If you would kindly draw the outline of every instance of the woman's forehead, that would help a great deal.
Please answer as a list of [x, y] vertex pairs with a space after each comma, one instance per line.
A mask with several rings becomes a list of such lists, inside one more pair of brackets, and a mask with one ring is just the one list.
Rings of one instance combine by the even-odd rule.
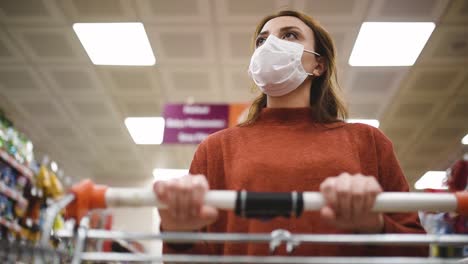
[[303, 32], [312, 31], [303, 21], [296, 17], [290, 16], [280, 16], [282, 17], [277, 17], [270, 20], [264, 25], [260, 32], [264, 32], [267, 31], [272, 32], [277, 31], [284, 27], [290, 27], [292, 26], [297, 27], [303, 31]]

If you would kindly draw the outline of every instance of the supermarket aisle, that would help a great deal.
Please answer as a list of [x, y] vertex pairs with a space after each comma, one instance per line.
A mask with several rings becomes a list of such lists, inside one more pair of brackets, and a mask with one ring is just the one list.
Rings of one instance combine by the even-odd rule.
[[[412, 191], [431, 191], [444, 192], [465, 189], [466, 182], [446, 184], [447, 170], [467, 153], [468, 137], [468, 41], [468, 0], [365, 1], [329, 0], [308, 1], [298, 0], [119, 0], [97, 1], [73, 0], [1, 0], [0, 6], [0, 240], [32, 246], [38, 245], [45, 222], [47, 209], [65, 195], [73, 184], [85, 179], [114, 187], [149, 187], [154, 180], [170, 180], [187, 174], [198, 145], [209, 135], [235, 126], [247, 118], [252, 101], [261, 93], [247, 72], [254, 50], [252, 40], [256, 24], [266, 15], [284, 9], [298, 10], [315, 18], [330, 33], [336, 47], [338, 80], [349, 108], [349, 117], [343, 121], [363, 123], [376, 127], [390, 139], [396, 156]], [[89, 227], [104, 230], [151, 233], [159, 230], [160, 218], [153, 208], [138, 209], [130, 208], [94, 212]], [[60, 237], [60, 230], [73, 231], [75, 219], [62, 210], [53, 221], [51, 244], [60, 249], [63, 258], [71, 260], [76, 241]], [[133, 241], [130, 246], [113, 240], [89, 242], [86, 249], [109, 252], [126, 249], [161, 254], [161, 242]], [[465, 220], [453, 215], [426, 216], [426, 229], [433, 233], [463, 233]], [[402, 33], [417, 27], [416, 33]], [[244, 159], [248, 160], [251, 153], [245, 153]], [[449, 250], [443, 254], [456, 254]]]

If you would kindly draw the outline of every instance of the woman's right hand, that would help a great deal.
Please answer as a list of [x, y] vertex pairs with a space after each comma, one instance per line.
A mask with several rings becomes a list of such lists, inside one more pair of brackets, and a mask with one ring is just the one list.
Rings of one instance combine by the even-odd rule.
[[165, 231], [194, 231], [199, 230], [208, 225], [216, 221], [219, 212], [216, 208], [209, 206], [203, 204], [205, 195], [209, 188], [205, 175], [188, 175], [181, 178], [167, 181], [158, 181], [154, 183], [153, 188], [158, 200], [167, 205], [167, 209], [158, 209], [161, 220], [161, 228]]

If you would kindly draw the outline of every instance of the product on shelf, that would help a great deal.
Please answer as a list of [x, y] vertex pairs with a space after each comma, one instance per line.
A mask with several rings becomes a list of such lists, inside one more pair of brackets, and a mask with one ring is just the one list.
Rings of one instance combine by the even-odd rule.
[[27, 178], [25, 176], [19, 175], [16, 180], [16, 189], [18, 193], [23, 194], [24, 194], [25, 188], [28, 182]]
[[44, 201], [42, 191], [34, 186], [30, 186], [32, 187], [26, 192], [26, 198], [29, 202], [27, 212], [25, 216], [20, 220], [20, 225], [26, 229], [24, 233], [27, 240], [32, 241], [36, 241], [39, 239], [40, 231], [40, 227], [39, 225], [40, 221], [41, 205]]
[[17, 161], [22, 164], [27, 165], [34, 161], [33, 145], [31, 141], [23, 134], [19, 132], [13, 127], [12, 122], [7, 119], [4, 114], [0, 110], [0, 148], [5, 150]]
[[41, 165], [40, 170], [39, 168], [39, 173], [37, 174], [36, 181], [37, 186], [42, 189], [46, 197], [50, 197], [51, 198], [56, 199], [63, 195], [64, 192], [63, 187], [58, 178], [56, 174], [52, 171], [48, 169], [45, 165]]
[[11, 188], [15, 188], [16, 184], [16, 175], [14, 171], [11, 167], [5, 166], [0, 172], [0, 176], [2, 181], [7, 187]]
[[18, 151], [20, 156], [23, 161], [23, 163], [29, 164], [34, 161], [33, 145], [31, 141], [23, 134], [20, 134], [18, 135], [19, 139], [19, 146]]
[[7, 210], [7, 198], [1, 194], [0, 195], [0, 217], [5, 217]]
[[6, 148], [7, 138], [6, 132], [8, 128], [12, 126], [12, 123], [6, 118], [1, 110], [0, 111], [0, 148]]

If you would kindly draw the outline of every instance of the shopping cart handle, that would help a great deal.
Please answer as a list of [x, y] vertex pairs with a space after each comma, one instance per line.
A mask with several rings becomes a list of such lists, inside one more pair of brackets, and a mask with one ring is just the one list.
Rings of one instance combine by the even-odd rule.
[[[314, 211], [319, 210], [326, 204], [321, 192], [289, 192], [285, 193], [273, 192], [256, 192], [221, 190], [212, 190], [205, 195], [205, 204], [224, 210], [234, 210], [236, 214], [243, 217], [270, 218], [278, 216], [290, 217], [292, 216], [299, 217], [303, 211]], [[88, 179], [72, 187], [71, 192], [75, 195], [75, 199], [67, 208], [67, 216], [80, 220], [89, 210], [112, 207], [130, 207], [153, 206], [163, 210], [167, 206], [158, 200], [152, 188], [110, 188], [100, 185], [96, 185]], [[468, 192], [444, 193], [386, 192], [377, 196], [372, 211], [377, 212], [409, 212], [422, 211], [445, 212], [456, 212], [462, 215], [468, 216]]]

